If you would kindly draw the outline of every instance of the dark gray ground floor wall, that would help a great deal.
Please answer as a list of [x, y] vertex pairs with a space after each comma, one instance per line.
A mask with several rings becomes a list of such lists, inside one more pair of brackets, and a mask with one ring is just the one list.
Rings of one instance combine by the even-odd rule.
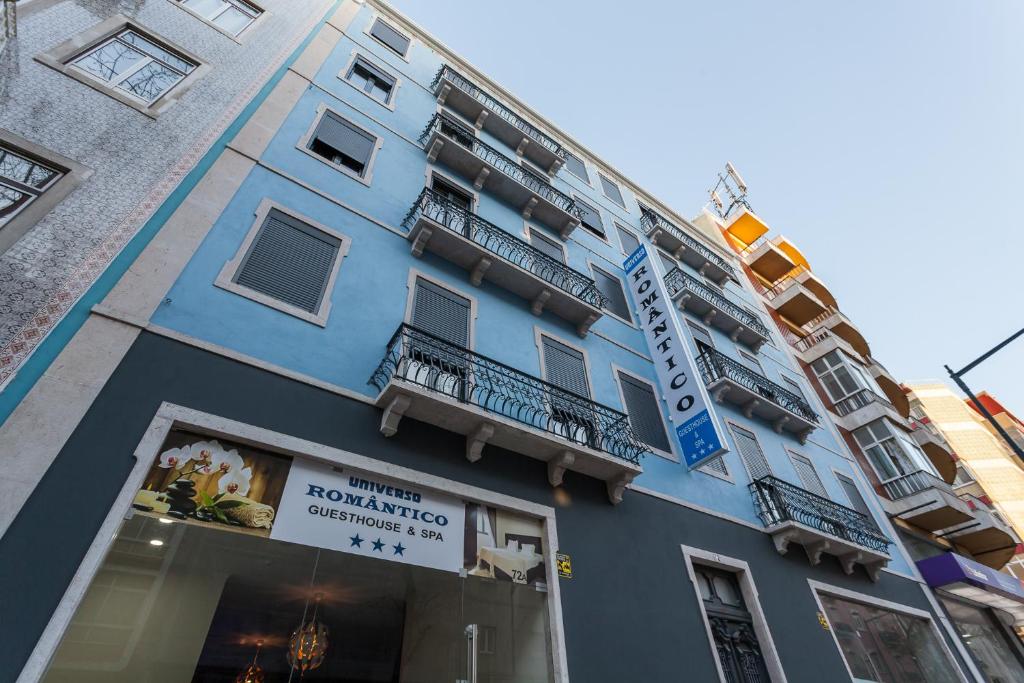
[[[488, 447], [481, 462], [466, 462], [462, 437], [408, 419], [396, 436], [385, 440], [377, 430], [381, 413], [373, 407], [157, 336], [143, 333], [102, 392], [0, 544], [0, 681], [13, 680], [21, 669], [134, 464], [132, 454], [161, 403], [166, 401], [554, 507], [555, 503], [543, 463]], [[581, 683], [636, 681], [715, 681], [714, 663], [695, 593], [684, 568], [680, 543], [748, 561], [790, 683], [849, 680], [832, 636], [821, 628], [808, 577], [922, 609], [930, 609], [924, 594], [914, 582], [887, 573], [874, 585], [860, 572], [848, 578], [830, 558], [813, 569], [798, 548], [784, 557], [777, 555], [768, 536], [755, 530], [635, 492], [628, 492], [620, 506], [609, 505], [602, 483], [570, 473], [565, 482], [572, 503], [557, 509], [557, 528], [562, 550], [573, 555], [574, 578], [560, 582], [570, 676]]]

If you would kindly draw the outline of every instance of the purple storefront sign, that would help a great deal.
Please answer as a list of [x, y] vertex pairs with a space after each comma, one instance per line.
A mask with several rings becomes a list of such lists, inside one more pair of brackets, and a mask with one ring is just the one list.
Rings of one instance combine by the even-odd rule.
[[1024, 583], [1013, 576], [997, 571], [979, 563], [954, 553], [947, 553], [942, 555], [918, 561], [917, 566], [929, 586], [936, 588], [957, 584], [967, 584], [987, 591], [996, 593], [1007, 598], [1024, 604]]

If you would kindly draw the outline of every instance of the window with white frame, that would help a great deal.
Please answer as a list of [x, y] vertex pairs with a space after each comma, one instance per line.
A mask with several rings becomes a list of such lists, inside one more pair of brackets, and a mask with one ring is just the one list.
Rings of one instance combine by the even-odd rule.
[[920, 448], [901, 430], [892, 426], [886, 419], [882, 418], [857, 429], [852, 432], [855, 439], [877, 471], [883, 482], [920, 471], [937, 476], [934, 467]]
[[599, 173], [603, 193], [606, 197], [624, 208], [624, 201], [619, 186], [613, 181], [604, 175]]
[[736, 573], [719, 568], [693, 563], [693, 570], [714, 646], [715, 653], [727, 681], [750, 682], [770, 680], [764, 654], [755, 629], [753, 616], [747, 607]]
[[730, 428], [733, 434], [737, 449], [752, 481], [756, 481], [772, 474], [767, 460], [754, 433], [731, 423]]
[[566, 150], [565, 153], [565, 168], [571, 173], [585, 182], [589, 183], [589, 176], [584, 162], [581, 158]]
[[358, 89], [374, 99], [386, 105], [391, 103], [397, 79], [360, 56], [357, 55], [345, 76], [345, 80]]
[[581, 211], [581, 223], [582, 227], [601, 238], [605, 238], [605, 232], [599, 210], [578, 198], [574, 198], [575, 204]]
[[63, 174], [63, 172], [29, 157], [5, 145], [0, 144], [0, 228], [48, 189], [54, 185]]
[[369, 34], [375, 38], [387, 47], [403, 58], [407, 56], [408, 50], [411, 42], [410, 38], [379, 18], [374, 21]]
[[664, 452], [672, 452], [666, 431], [658, 398], [651, 384], [619, 371], [617, 375], [630, 425], [639, 438], [647, 445]]
[[702, 344], [709, 348], [714, 348], [714, 343], [710, 332], [705, 328], [687, 319], [687, 325], [690, 330], [696, 343], [698, 342], [697, 347], [699, 352]]
[[617, 223], [615, 225], [619, 238], [623, 253], [630, 256], [640, 245], [639, 239], [631, 232], [627, 230]]
[[837, 403], [850, 396], [865, 390], [873, 391], [873, 383], [869, 381], [865, 372], [855, 363], [850, 360], [839, 350], [834, 350], [811, 363], [812, 368], [824, 387], [833, 404]]
[[632, 318], [629, 305], [627, 301], [622, 281], [617, 277], [595, 266], [592, 269], [596, 286], [605, 299], [605, 310], [628, 322], [632, 322]]
[[377, 137], [348, 121], [332, 111], [324, 110], [306, 145], [308, 150], [337, 166], [346, 169], [359, 178], [363, 178], [367, 176], [371, 161], [377, 142]]
[[828, 497], [823, 484], [811, 460], [805, 456], [791, 452], [790, 456], [798, 476], [802, 484], [804, 489], [822, 497]]
[[262, 13], [262, 9], [243, 0], [179, 0], [181, 5], [231, 35], [237, 36], [255, 21]]
[[150, 105], [166, 94], [196, 69], [198, 64], [164, 47], [152, 38], [143, 35], [134, 28], [126, 28], [115, 35], [90, 48], [70, 61], [69, 66], [105, 84], [112, 89], [146, 105]]

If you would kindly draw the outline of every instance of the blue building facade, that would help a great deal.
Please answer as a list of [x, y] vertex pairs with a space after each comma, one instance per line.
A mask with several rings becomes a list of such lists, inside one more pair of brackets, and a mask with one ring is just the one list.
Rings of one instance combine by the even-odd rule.
[[[99, 304], [64, 353], [100, 346], [112, 350], [98, 388], [55, 451], [51, 467], [0, 543], [4, 558], [17, 557], [42, 533], [66, 540], [43, 551], [47, 571], [24, 559], [6, 564], [5, 598], [31, 616], [3, 666], [27, 680], [81, 680], [103, 670], [103, 680], [218, 680], [252, 665], [272, 676], [300, 670], [315, 680], [432, 681], [810, 680], [964, 681], [962, 653], [867, 483], [711, 217], [682, 218], [382, 3], [344, 1], [323, 21], [168, 211], [154, 238]], [[686, 352], [693, 356], [729, 450], [692, 471], [686, 465], [625, 278], [623, 259], [641, 245], [658, 258]], [[113, 619], [107, 651], [96, 653], [103, 595], [137, 617]], [[188, 626], [195, 642], [160, 649], [161, 632]], [[45, 503], [74, 495], [83, 514], [70, 521]], [[43, 584], [32, 602], [11, 588], [35, 574]], [[319, 587], [290, 602], [278, 599], [279, 588], [301, 584]], [[424, 547], [387, 538], [389, 516]], [[125, 576], [154, 576], [133, 593], [116, 593]], [[465, 517], [433, 539], [430, 519]], [[414, 525], [389, 497], [419, 503]], [[281, 627], [252, 604], [295, 617]], [[193, 576], [197, 556], [211, 558], [209, 575]], [[864, 614], [887, 625], [875, 643]]]

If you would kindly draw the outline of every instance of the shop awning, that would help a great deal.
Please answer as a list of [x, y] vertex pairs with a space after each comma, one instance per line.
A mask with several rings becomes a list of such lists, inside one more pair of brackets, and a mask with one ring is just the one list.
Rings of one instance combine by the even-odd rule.
[[1015, 625], [1024, 626], [1024, 582], [1009, 574], [1000, 572], [955, 553], [947, 553], [942, 555], [918, 561], [917, 566], [928, 585], [1008, 613], [1014, 617]]

